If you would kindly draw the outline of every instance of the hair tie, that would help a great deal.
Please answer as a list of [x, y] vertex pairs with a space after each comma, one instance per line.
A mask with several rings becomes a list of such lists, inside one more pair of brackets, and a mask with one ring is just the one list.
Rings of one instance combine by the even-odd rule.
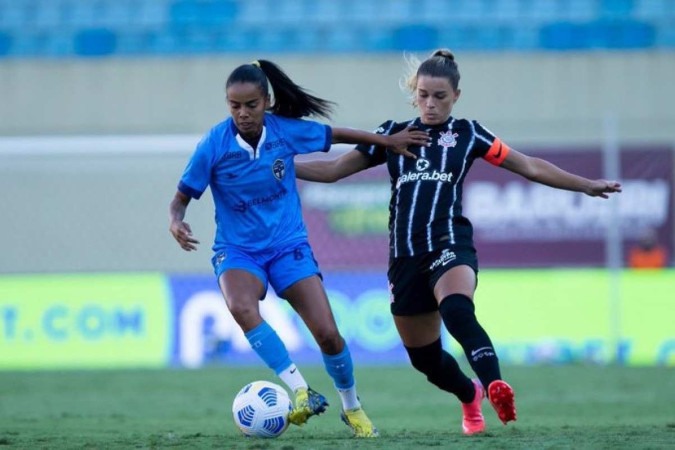
[[261, 68], [260, 64], [258, 60], [254, 60], [251, 64], [259, 68]]

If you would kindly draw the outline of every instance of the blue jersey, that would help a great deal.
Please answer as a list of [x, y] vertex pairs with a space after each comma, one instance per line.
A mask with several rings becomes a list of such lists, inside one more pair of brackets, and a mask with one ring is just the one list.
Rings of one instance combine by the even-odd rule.
[[213, 249], [217, 252], [228, 246], [236, 246], [248, 252], [280, 249], [291, 243], [307, 239], [307, 233], [302, 217], [300, 199], [297, 190], [293, 156], [318, 151], [329, 151], [332, 141], [332, 131], [329, 126], [313, 121], [287, 118], [265, 113], [263, 132], [256, 150], [243, 140], [231, 118], [214, 126], [200, 141], [185, 170], [178, 186], [179, 191], [197, 200], [210, 185], [215, 205], [216, 235]]

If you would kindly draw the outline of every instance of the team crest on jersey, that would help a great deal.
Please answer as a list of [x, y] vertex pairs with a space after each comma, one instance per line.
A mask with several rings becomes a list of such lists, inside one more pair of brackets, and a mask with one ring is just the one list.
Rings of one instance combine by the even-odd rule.
[[454, 147], [457, 145], [457, 141], [458, 133], [453, 133], [450, 131], [446, 132], [441, 132], [438, 141], [438, 145], [442, 146], [446, 150], [450, 147]]
[[428, 169], [430, 165], [430, 164], [429, 160], [422, 158], [420, 158], [416, 160], [416, 170], [419, 171], [423, 171]]
[[280, 180], [284, 177], [285, 173], [285, 164], [283, 160], [279, 159], [275, 160], [272, 166], [272, 170], [275, 177], [279, 180]]

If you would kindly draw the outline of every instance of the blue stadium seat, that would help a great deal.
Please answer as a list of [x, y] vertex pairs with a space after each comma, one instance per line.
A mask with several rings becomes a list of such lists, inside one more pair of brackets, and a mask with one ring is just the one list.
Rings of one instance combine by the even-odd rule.
[[448, 48], [453, 51], [459, 50], [463, 50], [467, 48], [467, 40], [468, 36], [466, 32], [466, 26], [461, 26], [455, 22], [445, 27], [439, 27], [439, 37], [440, 47]]
[[322, 44], [325, 39], [325, 32], [317, 27], [311, 26], [304, 26], [294, 29], [293, 44], [289, 50], [296, 52], [314, 52], [322, 50]]
[[394, 28], [392, 44], [394, 50], [408, 50], [412, 51], [429, 50], [436, 48], [440, 45], [438, 28], [423, 24], [414, 24], [410, 25], [405, 25]]
[[285, 30], [278, 27], [266, 27], [260, 31], [259, 38], [259, 47], [251, 49], [259, 52], [263, 51], [277, 53], [283, 52], [292, 46], [292, 34]]
[[322, 44], [323, 47], [326, 51], [338, 53], [344, 53], [356, 51], [360, 44], [360, 37], [350, 29], [346, 27], [332, 27], [326, 31], [325, 40]]
[[135, 27], [136, 13], [138, 6], [135, 0], [119, 0], [115, 1], [105, 0], [100, 0], [95, 9], [96, 13], [96, 19], [94, 23], [96, 27], [134, 29]]
[[371, 26], [366, 26], [361, 30], [357, 30], [357, 35], [362, 43], [365, 51], [376, 52], [392, 51], [393, 47], [392, 33], [389, 28], [381, 26]]
[[391, 0], [386, 2], [386, 4], [379, 8], [379, 13], [376, 15], [378, 22], [388, 25], [403, 24], [410, 23], [414, 18], [414, 12], [416, 12], [417, 7], [409, 0]]
[[192, 28], [181, 35], [179, 41], [179, 49], [181, 54], [206, 54], [214, 51], [214, 40], [210, 29], [202, 29]]
[[582, 25], [564, 22], [559, 22], [544, 26], [540, 30], [540, 46], [545, 49], [556, 50], [575, 50], [588, 48], [587, 28]]
[[631, 49], [648, 48], [652, 46], [655, 40], [655, 31], [653, 26], [644, 23], [633, 21], [617, 21], [603, 20], [588, 24], [589, 30], [588, 34], [589, 40], [589, 45], [591, 48], [612, 49]]
[[600, 4], [602, 16], [608, 18], [623, 18], [630, 17], [634, 7], [634, 0], [601, 0]]
[[165, 27], [170, 23], [171, 6], [173, 5], [173, 0], [133, 0], [132, 3], [133, 25], [139, 27], [146, 29], [154, 28]]
[[91, 27], [95, 20], [94, 2], [66, 1], [62, 0], [59, 4], [60, 12], [60, 26], [74, 30]]
[[417, 5], [419, 11], [415, 16], [415, 20], [428, 24], [438, 24], [442, 28], [453, 23], [453, 14], [455, 10], [450, 2], [433, 0], [418, 0]]
[[537, 49], [539, 42], [539, 29], [538, 27], [523, 25], [525, 26], [517, 26], [513, 27], [513, 34], [512, 49], [523, 51], [531, 51]]
[[560, 13], [560, 7], [556, 0], [552, 0], [551, 2], [534, 1], [529, 5], [528, 12], [529, 18], [542, 22], [545, 21], [551, 21], [562, 20]]
[[286, 0], [276, 2], [278, 3], [274, 6], [269, 6], [274, 8], [271, 12], [274, 22], [282, 26], [307, 24], [311, 24], [311, 20], [307, 16], [307, 12], [305, 2], [301, 0], [290, 1]]
[[0, 4], [0, 29], [7, 31], [21, 31], [28, 24], [30, 15], [28, 10], [24, 5], [17, 3], [4, 2]]
[[314, 23], [319, 24], [341, 24], [346, 22], [346, 12], [351, 5], [349, 0], [342, 1], [326, 0], [315, 0], [315, 3], [312, 9], [312, 14], [314, 19]]
[[482, 20], [486, 17], [486, 13], [491, 13], [497, 4], [497, 0], [459, 0], [454, 4], [454, 8], [453, 18], [469, 22], [476, 22]]
[[244, 26], [255, 25], [261, 25], [269, 23], [273, 20], [274, 16], [272, 2], [276, 0], [260, 0], [256, 1], [249, 1], [239, 2], [238, 22]]
[[580, 0], [558, 0], [559, 3], [558, 8], [558, 20], [577, 22], [596, 20], [599, 14], [597, 1]]
[[373, 24], [373, 18], [377, 18], [377, 23], [382, 24], [388, 20], [380, 14], [382, 13], [381, 2], [373, 1], [353, 1], [355, 2], [350, 2], [343, 7], [344, 15], [344, 20], [353, 25]]
[[42, 43], [42, 48], [39, 50], [42, 55], [50, 57], [59, 57], [72, 56], [74, 53], [74, 42], [71, 33], [65, 33], [55, 30], [47, 34], [47, 36]]
[[[170, 13], [172, 24], [180, 26], [185, 26], [196, 29], [207, 27], [216, 27], [227, 26], [235, 20], [237, 11], [237, 6], [233, 1], [227, 0], [178, 0], [170, 8]], [[203, 46], [200, 42], [199, 47]]]
[[670, 0], [636, 0], [633, 10], [634, 16], [639, 19], [652, 20], [658, 20], [666, 18], [669, 15], [675, 14], [675, 3]]
[[493, 15], [494, 19], [499, 22], [511, 25], [515, 25], [518, 23], [522, 13], [521, 10], [522, 6], [520, 0], [494, 0], [490, 3], [486, 4], [487, 10], [483, 14], [483, 18], [487, 14]]
[[34, 56], [44, 57], [49, 56], [47, 49], [49, 41], [54, 38], [46, 32], [41, 31], [39, 32], [27, 32], [19, 34], [15, 34], [12, 43], [10, 54], [17, 57], [36, 57]]
[[8, 55], [12, 46], [12, 38], [9, 34], [2, 32], [0, 32], [0, 57], [4, 57]]
[[59, 26], [61, 22], [61, 14], [59, 4], [53, 1], [51, 2], [44, 2], [36, 6], [31, 26], [34, 30], [48, 30], [53, 29]]
[[180, 43], [181, 41], [177, 33], [167, 32], [157, 33], [156, 39], [148, 42], [149, 45], [152, 45], [152, 53], [162, 55], [171, 55], [179, 53], [183, 51]]
[[656, 27], [655, 32], [655, 42], [656, 46], [664, 48], [675, 49], [675, 27], [670, 23], [666, 22]]
[[182, 28], [197, 25], [200, 17], [200, 5], [196, 2], [192, 0], [180, 0], [171, 5], [170, 10], [170, 14], [171, 24], [173, 28]]
[[481, 50], [500, 50], [506, 48], [510, 48], [512, 45], [513, 37], [510, 28], [495, 24], [495, 25], [488, 27], [477, 28], [478, 43]]
[[236, 2], [229, 0], [216, 0], [205, 3], [200, 12], [200, 23], [204, 24], [211, 27], [217, 28], [231, 25], [236, 19], [238, 10]]
[[115, 33], [108, 29], [99, 28], [101, 29], [87, 29], [77, 32], [74, 37], [74, 50], [77, 55], [91, 57], [112, 55], [115, 52], [117, 43], [117, 37]]

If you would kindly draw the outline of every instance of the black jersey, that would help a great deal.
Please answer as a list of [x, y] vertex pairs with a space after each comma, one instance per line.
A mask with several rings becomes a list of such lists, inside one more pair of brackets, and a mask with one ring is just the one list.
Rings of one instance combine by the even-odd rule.
[[388, 120], [375, 131], [379, 134], [393, 134], [411, 125], [428, 131], [432, 140], [431, 147], [410, 147], [409, 151], [416, 155], [417, 159], [402, 156], [379, 146], [358, 145], [356, 149], [368, 156], [371, 167], [387, 162], [391, 183], [391, 191], [389, 225], [391, 257], [413, 256], [457, 245], [473, 245], [473, 229], [469, 220], [462, 215], [462, 192], [463, 182], [475, 159], [481, 157], [496, 165], [501, 164], [510, 149], [489, 131], [477, 122], [464, 119], [451, 118], [443, 124], [431, 126], [422, 124], [419, 118], [400, 123]]

